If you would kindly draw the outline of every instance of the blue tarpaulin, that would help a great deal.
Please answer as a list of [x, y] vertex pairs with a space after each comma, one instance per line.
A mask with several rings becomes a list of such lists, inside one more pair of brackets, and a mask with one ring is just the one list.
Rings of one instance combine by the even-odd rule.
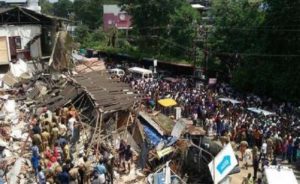
[[162, 138], [162, 136], [154, 129], [149, 125], [145, 124], [143, 124], [144, 128], [144, 131], [151, 144], [155, 146], [158, 145], [158, 144]]

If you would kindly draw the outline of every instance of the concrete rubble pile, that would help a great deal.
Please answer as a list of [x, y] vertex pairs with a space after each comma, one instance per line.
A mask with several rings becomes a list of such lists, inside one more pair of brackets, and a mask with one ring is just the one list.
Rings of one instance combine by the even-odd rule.
[[32, 171], [29, 152], [25, 153], [25, 147], [28, 140], [29, 134], [28, 129], [26, 123], [25, 115], [28, 110], [27, 108], [22, 108], [20, 102], [16, 100], [17, 96], [15, 95], [17, 94], [15, 90], [11, 90], [7, 92], [2, 92], [1, 104], [0, 141], [0, 148], [1, 154], [0, 167], [1, 179], [5, 180], [9, 183], [24, 183], [32, 181], [33, 183], [34, 174], [29, 171]]
[[[14, 77], [19, 78], [16, 82], [1, 90], [0, 133], [0, 176], [2, 181], [9, 183], [36, 183], [40, 177], [40, 173], [44, 173], [44, 179], [51, 183], [55, 183], [68, 165], [68, 171], [72, 181], [79, 183], [95, 178], [90, 174], [88, 179], [80, 175], [83, 165], [89, 162], [92, 170], [99, 165], [99, 160], [105, 160], [107, 170], [105, 176], [106, 180], [112, 183], [160, 183], [165, 180], [184, 184], [184, 180], [179, 176], [184, 176], [184, 168], [188, 165], [185, 161], [189, 150], [189, 141], [182, 139], [186, 136], [197, 138], [205, 136], [205, 131], [194, 126], [187, 120], [172, 120], [158, 112], [148, 113], [142, 110], [140, 99], [131, 92], [129, 86], [120, 82], [109, 78], [103, 70], [103, 61], [96, 61], [99, 63], [94, 65], [95, 61], [86, 60], [77, 64], [76, 71], [65, 73], [49, 72], [49, 70], [38, 71], [26, 78]], [[123, 162], [122, 146], [129, 146], [131, 154], [132, 165], [128, 166], [129, 160]], [[38, 166], [43, 166], [41, 170], [36, 171], [40, 167], [35, 167], [33, 159], [38, 154]], [[57, 144], [62, 151], [61, 156], [57, 156], [55, 149]], [[58, 135], [53, 134], [54, 129], [58, 131]], [[38, 153], [34, 152], [34, 148], [39, 149]], [[50, 133], [49, 138], [42, 137]], [[39, 138], [42, 142], [37, 143]]]

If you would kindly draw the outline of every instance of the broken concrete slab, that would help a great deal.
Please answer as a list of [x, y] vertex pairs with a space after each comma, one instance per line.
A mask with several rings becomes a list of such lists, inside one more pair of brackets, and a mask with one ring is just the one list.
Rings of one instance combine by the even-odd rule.
[[21, 169], [24, 162], [24, 160], [21, 156], [21, 158], [18, 158], [15, 163], [14, 165], [11, 169], [7, 174], [8, 184], [14, 184], [18, 183], [19, 178], [18, 180], [19, 173], [21, 172]]

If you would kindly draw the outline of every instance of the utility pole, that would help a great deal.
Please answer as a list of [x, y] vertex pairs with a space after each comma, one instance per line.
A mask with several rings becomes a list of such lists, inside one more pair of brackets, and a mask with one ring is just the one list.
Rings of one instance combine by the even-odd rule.
[[205, 75], [207, 78], [208, 74], [208, 54], [209, 56], [208, 47], [208, 32], [206, 28], [206, 24], [204, 24], [205, 37], [204, 41], [204, 45], [205, 59]]
[[193, 61], [194, 59], [193, 63], [194, 71], [193, 71], [195, 75], [196, 67], [197, 57], [197, 53], [196, 49], [197, 51], [197, 47], [196, 43], [197, 39], [198, 26], [196, 20], [193, 20], [193, 24], [195, 31], [195, 33], [193, 41]]

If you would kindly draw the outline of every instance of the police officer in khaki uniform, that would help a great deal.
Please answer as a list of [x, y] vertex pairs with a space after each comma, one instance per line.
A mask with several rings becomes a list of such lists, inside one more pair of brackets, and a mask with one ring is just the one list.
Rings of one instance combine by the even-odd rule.
[[59, 134], [59, 130], [57, 126], [55, 124], [51, 131], [51, 145], [52, 147], [55, 143], [55, 142], [58, 138]]
[[44, 128], [42, 133], [41, 134], [42, 143], [43, 149], [44, 151], [47, 147], [48, 146], [49, 146], [50, 137], [50, 133], [48, 132], [46, 128]]
[[43, 151], [44, 150], [42, 144], [42, 139], [40, 134], [34, 134], [32, 138], [32, 141], [35, 142], [36, 145], [38, 146], [39, 150]]
[[273, 158], [273, 143], [272, 139], [268, 138], [270, 139], [267, 139], [267, 159], [268, 157], [271, 161]]

